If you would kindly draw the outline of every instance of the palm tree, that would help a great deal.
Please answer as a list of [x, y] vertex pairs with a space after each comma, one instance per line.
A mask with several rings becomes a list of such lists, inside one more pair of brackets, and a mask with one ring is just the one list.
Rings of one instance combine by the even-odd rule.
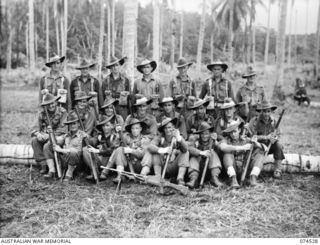
[[46, 24], [46, 59], [48, 62], [49, 58], [49, 46], [50, 48], [49, 39], [49, 0], [46, 0], [45, 2]]
[[111, 34], [112, 32], [111, 39], [111, 56], [115, 57], [115, 41], [116, 37], [115, 26], [115, 0], [111, 0]]
[[4, 1], [4, 5], [6, 5], [2, 7], [5, 9], [7, 18], [7, 25], [8, 31], [9, 37], [8, 35], [7, 49], [6, 66], [6, 70], [9, 71], [11, 70], [12, 58], [12, 47], [13, 35], [12, 20], [12, 6], [8, 1]]
[[155, 60], [158, 64], [160, 55], [159, 53], [160, 51], [159, 44], [160, 46], [160, 9], [159, 2], [158, 0], [154, 0], [153, 3], [153, 60]]
[[319, 79], [319, 58], [320, 42], [320, 2], [318, 8], [318, 13], [317, 28], [317, 32], [316, 43], [315, 48], [316, 46], [315, 53], [316, 53], [315, 57], [316, 73], [316, 80]]
[[287, 10], [288, 0], [283, 0], [281, 1], [280, 16], [279, 37], [277, 41], [278, 41], [278, 52], [276, 74], [276, 81], [274, 86], [273, 95], [273, 99], [276, 100], [284, 100], [285, 98], [284, 92], [282, 87], [283, 85], [284, 62], [285, 48], [285, 34], [286, 26]]
[[101, 5], [100, 10], [101, 8], [100, 17], [100, 25], [99, 38], [99, 42], [98, 59], [98, 80], [101, 81], [101, 77], [102, 63], [103, 43], [104, 31], [105, 13], [104, 8], [105, 10], [105, 1], [101, 1], [100, 4]]
[[201, 70], [201, 65], [202, 51], [204, 36], [205, 28], [205, 24], [206, 6], [206, 0], [203, 0], [202, 5], [202, 12], [201, 16], [199, 32], [199, 36], [197, 52], [197, 64], [196, 69], [198, 73], [199, 74]]
[[269, 0], [268, 9], [268, 13], [267, 30], [265, 46], [264, 61], [265, 67], [268, 63], [269, 46], [270, 34], [270, 21], [271, 5], [277, 0]]
[[183, 38], [184, 22], [184, 13], [185, 12], [181, 11], [180, 16], [180, 37], [179, 52], [179, 58], [183, 57]]
[[288, 66], [291, 66], [291, 58], [292, 42], [292, 20], [294, 5], [294, 0], [291, 0], [291, 8], [290, 12], [289, 27], [288, 47], [288, 51], [287, 62]]
[[29, 57], [30, 63], [30, 69], [33, 74], [35, 70], [35, 56], [34, 31], [34, 1], [32, 0], [28, 0], [29, 14], [29, 52], [30, 59]]

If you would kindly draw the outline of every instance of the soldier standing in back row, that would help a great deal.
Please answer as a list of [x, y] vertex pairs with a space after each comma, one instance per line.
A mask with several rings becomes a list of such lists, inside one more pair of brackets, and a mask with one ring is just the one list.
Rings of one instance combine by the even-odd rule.
[[76, 77], [71, 83], [70, 88], [70, 93], [72, 105], [72, 108], [74, 108], [76, 102], [75, 101], [75, 94], [77, 91], [81, 91], [85, 93], [87, 95], [91, 96], [97, 104], [97, 108], [99, 108], [102, 104], [102, 95], [100, 89], [100, 85], [98, 80], [89, 74], [89, 69], [94, 67], [95, 65], [96, 64], [91, 64], [87, 61], [86, 60], [82, 60], [80, 66], [79, 66], [74, 69], [80, 70], [81, 74], [81, 75]]
[[248, 121], [256, 115], [256, 108], [257, 104], [261, 103], [265, 98], [265, 95], [263, 86], [258, 86], [255, 81], [257, 74], [253, 69], [249, 66], [246, 73], [241, 77], [247, 79], [246, 84], [241, 87], [238, 91], [236, 96], [237, 98], [238, 103], [239, 103], [243, 104], [240, 106], [239, 115], [246, 121]]
[[128, 104], [128, 97], [131, 90], [130, 85], [130, 81], [124, 74], [120, 73], [120, 68], [125, 62], [126, 57], [120, 58], [113, 57], [110, 62], [106, 67], [111, 70], [111, 73], [103, 80], [101, 88], [102, 92], [103, 100], [107, 99], [109, 100], [112, 98], [119, 100], [119, 104], [116, 107], [116, 112], [121, 115], [125, 120], [129, 113], [131, 105]]
[[50, 58], [49, 60], [45, 65], [51, 69], [50, 74], [45, 76], [41, 78], [40, 83], [39, 99], [39, 103], [41, 103], [45, 94], [49, 93], [60, 98], [58, 101], [59, 105], [64, 107], [67, 111], [71, 109], [71, 101], [69, 89], [69, 82], [67, 78], [61, 73], [61, 65], [65, 59], [65, 55], [61, 57], [56, 55], [56, 56]]

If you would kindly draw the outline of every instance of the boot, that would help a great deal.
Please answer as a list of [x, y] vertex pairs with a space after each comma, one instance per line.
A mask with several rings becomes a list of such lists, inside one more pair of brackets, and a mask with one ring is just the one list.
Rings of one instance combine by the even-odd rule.
[[108, 173], [109, 175], [109, 170], [107, 169], [103, 169], [99, 177], [101, 180], [106, 180], [107, 178]]
[[231, 181], [230, 186], [235, 189], [236, 189], [240, 188], [240, 184], [239, 186], [236, 175], [235, 175], [231, 177], [230, 176]]
[[49, 172], [49, 173], [44, 175], [44, 178], [49, 179], [54, 179], [55, 177], [55, 173], [53, 172]]
[[178, 173], [177, 180], [178, 185], [181, 185], [185, 186], [184, 178], [187, 168], [185, 167], [179, 167]]
[[67, 176], [65, 176], [65, 179], [64, 177], [63, 182], [69, 183], [71, 181], [71, 177]]
[[250, 186], [254, 187], [257, 186], [257, 176], [255, 175], [250, 175]]
[[116, 170], [117, 169], [119, 171], [117, 175], [117, 177], [112, 180], [114, 182], [112, 183], [118, 184], [118, 182], [122, 181], [122, 183], [125, 179], [124, 176], [120, 174], [121, 171], [124, 171], [124, 167], [122, 166], [117, 166]]
[[48, 173], [48, 168], [46, 162], [42, 161], [44, 162], [41, 162], [41, 167], [40, 174], [44, 174]]
[[94, 177], [91, 173], [90, 175], [86, 176], [86, 180], [90, 180], [89, 181], [94, 179]]
[[281, 179], [282, 173], [282, 160], [275, 160], [274, 165], [275, 163], [275, 169], [273, 175], [274, 178], [277, 179]]
[[218, 177], [220, 173], [220, 169], [218, 168], [214, 168], [212, 169], [211, 170], [211, 175], [210, 184], [216, 187], [220, 187], [224, 185], [220, 182], [220, 181]]
[[162, 170], [161, 166], [157, 165], [155, 165], [153, 166], [154, 172], [154, 174], [157, 176], [161, 176], [161, 170]]
[[193, 171], [189, 173], [189, 182], [186, 183], [186, 187], [187, 186], [192, 189], [197, 187], [198, 185], [197, 181], [198, 182], [199, 173], [197, 171]]
[[146, 166], [145, 165], [142, 169], [140, 174], [145, 176], [149, 174], [150, 172], [150, 167]]

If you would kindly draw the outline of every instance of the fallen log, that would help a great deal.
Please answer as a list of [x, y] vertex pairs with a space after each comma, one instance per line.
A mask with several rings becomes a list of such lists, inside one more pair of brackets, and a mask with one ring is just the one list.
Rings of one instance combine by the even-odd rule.
[[320, 102], [315, 101], [311, 101], [310, 106], [313, 107], [320, 108]]
[[[13, 165], [15, 164], [28, 165], [32, 164], [37, 165], [37, 164], [33, 157], [33, 150], [31, 145], [4, 144], [3, 144], [0, 144], [0, 164], [4, 164]], [[285, 154], [285, 159], [282, 163], [283, 171], [289, 173], [320, 173], [320, 156], [312, 156], [296, 154]], [[269, 172], [274, 170], [274, 166], [273, 164], [274, 160], [272, 155], [268, 155], [264, 162], [264, 166], [263, 171]]]

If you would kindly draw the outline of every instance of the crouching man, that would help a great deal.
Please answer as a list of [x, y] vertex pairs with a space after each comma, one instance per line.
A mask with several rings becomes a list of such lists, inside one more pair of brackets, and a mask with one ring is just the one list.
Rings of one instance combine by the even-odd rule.
[[221, 163], [219, 158], [217, 154], [214, 149], [216, 134], [212, 135], [213, 129], [207, 122], [201, 122], [199, 130], [194, 133], [201, 136], [197, 140], [189, 142], [190, 166], [188, 170], [189, 180], [186, 184], [188, 187], [193, 188], [197, 187], [198, 185], [199, 174], [203, 171], [203, 168], [205, 164], [206, 159], [209, 158], [208, 163], [208, 169], [211, 176], [210, 183], [216, 187], [222, 186], [222, 183], [220, 182], [218, 177], [221, 172]]
[[[189, 154], [187, 144], [176, 127], [178, 119], [176, 118], [164, 118], [161, 123], [158, 129], [160, 135], [155, 136], [151, 143], [148, 147], [149, 152], [152, 154], [152, 163], [155, 175], [161, 175], [161, 171], [165, 171], [166, 176], [171, 177], [176, 177], [178, 185], [185, 185], [184, 179], [186, 171], [189, 166]], [[166, 159], [165, 155], [169, 157], [167, 169], [163, 169], [165, 165]]]
[[47, 161], [49, 169], [49, 173], [43, 177], [49, 178], [53, 178], [56, 171], [53, 158], [53, 151], [59, 153], [62, 165], [66, 167], [67, 169], [65, 176], [64, 181], [69, 182], [73, 177], [73, 173], [77, 166], [81, 164], [82, 151], [83, 139], [88, 135], [79, 129], [80, 126], [79, 119], [74, 111], [71, 111], [68, 115], [66, 120], [65, 125], [69, 126], [68, 133], [58, 138], [57, 139], [57, 144], [52, 146], [53, 150], [46, 151], [47, 157]]
[[250, 165], [251, 170], [250, 175], [250, 186], [257, 186], [257, 179], [263, 167], [264, 151], [266, 148], [266, 146], [258, 142], [256, 135], [251, 139], [249, 139], [240, 135], [240, 128], [244, 124], [236, 121], [223, 131], [223, 135], [224, 137], [218, 146], [223, 153], [223, 163], [228, 175], [230, 179], [231, 184], [230, 184], [232, 188], [238, 188], [240, 187], [237, 180], [237, 173], [241, 175], [241, 169], [245, 165], [248, 154], [252, 146], [253, 148], [252, 153], [250, 159]]

